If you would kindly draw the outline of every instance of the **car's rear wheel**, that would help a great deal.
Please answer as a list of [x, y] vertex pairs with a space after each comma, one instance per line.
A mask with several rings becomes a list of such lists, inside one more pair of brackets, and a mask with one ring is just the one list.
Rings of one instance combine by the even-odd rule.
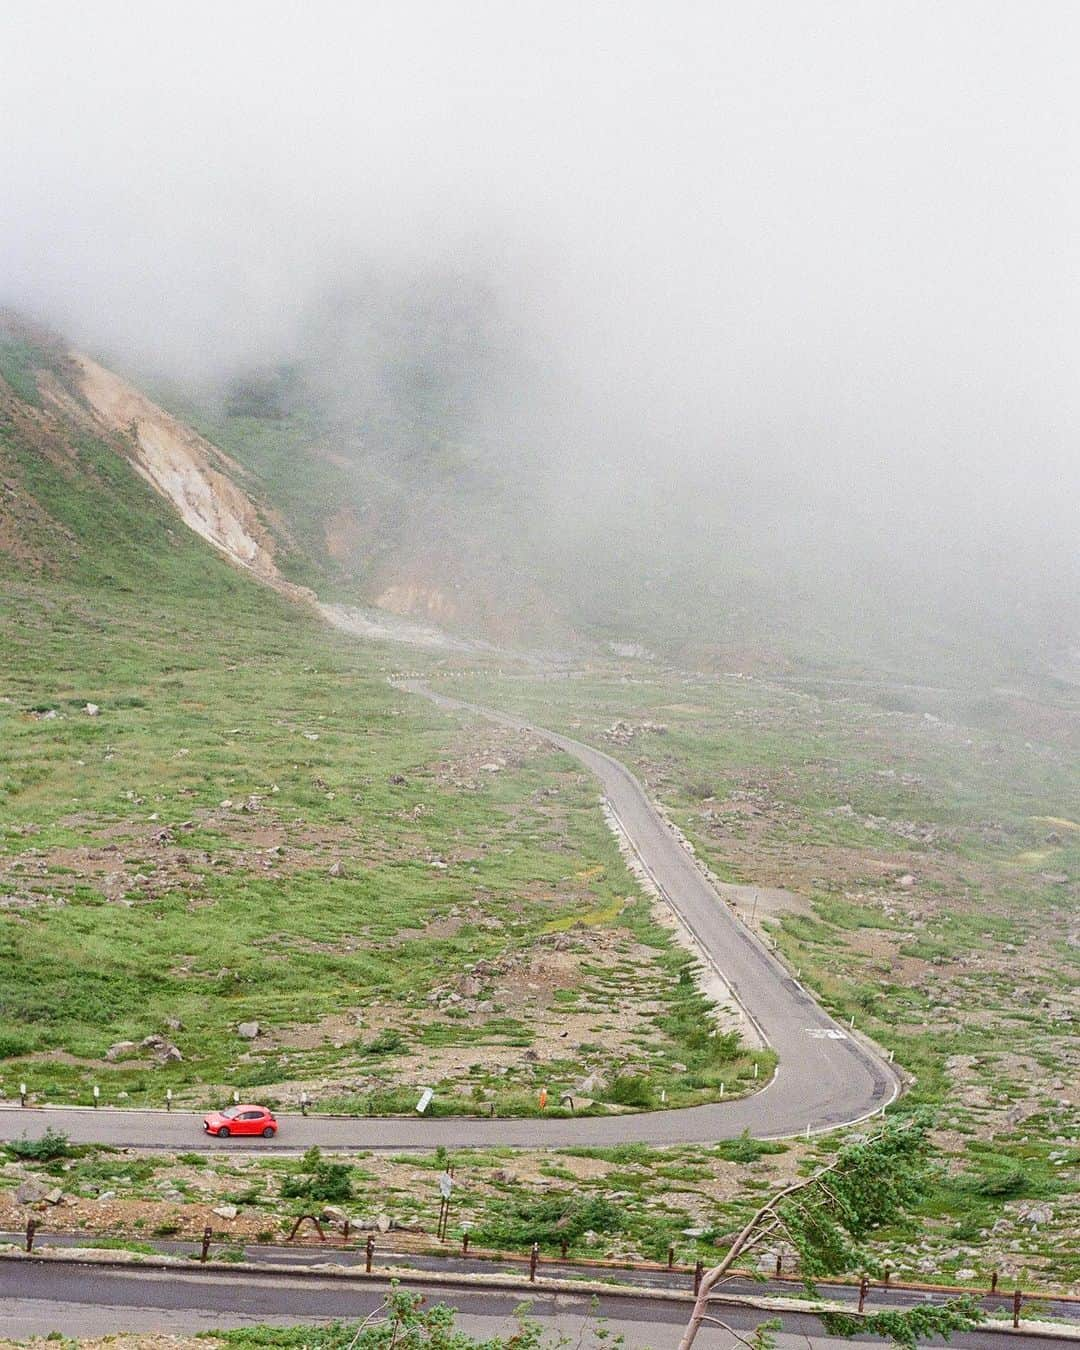
[[221, 1126], [218, 1131], [218, 1136], [223, 1138], [224, 1137], [230, 1137], [230, 1129], [226, 1126]]
[[262, 1131], [262, 1136], [265, 1138], [272, 1138], [276, 1132], [273, 1126], [267, 1126]]

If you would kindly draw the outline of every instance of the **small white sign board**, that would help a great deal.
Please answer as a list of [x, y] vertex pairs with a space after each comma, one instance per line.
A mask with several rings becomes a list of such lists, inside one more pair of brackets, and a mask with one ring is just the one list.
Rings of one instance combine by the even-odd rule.
[[424, 1088], [415, 1108], [418, 1113], [423, 1114], [433, 1099], [433, 1089], [429, 1088]]

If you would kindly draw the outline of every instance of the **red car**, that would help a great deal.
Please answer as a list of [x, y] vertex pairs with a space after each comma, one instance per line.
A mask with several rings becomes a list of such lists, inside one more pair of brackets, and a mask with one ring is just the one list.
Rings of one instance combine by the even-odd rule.
[[265, 1138], [273, 1138], [277, 1131], [277, 1122], [272, 1112], [266, 1108], [255, 1105], [234, 1105], [222, 1111], [209, 1113], [204, 1119], [204, 1130], [209, 1134], [222, 1138], [232, 1135], [259, 1135]]

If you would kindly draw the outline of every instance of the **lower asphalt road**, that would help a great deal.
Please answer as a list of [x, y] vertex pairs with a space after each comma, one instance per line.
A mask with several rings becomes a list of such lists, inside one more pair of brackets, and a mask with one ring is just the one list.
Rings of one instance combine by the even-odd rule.
[[[503, 1275], [518, 1281], [524, 1281], [529, 1262], [526, 1257], [463, 1256], [452, 1250], [433, 1252], [395, 1251], [380, 1234], [372, 1257], [375, 1269], [391, 1277], [395, 1270], [403, 1272], [402, 1278], [417, 1279], [416, 1271], [438, 1277]], [[694, 1276], [688, 1268], [667, 1269], [657, 1266], [586, 1265], [545, 1255], [537, 1265], [540, 1279], [608, 1281], [661, 1292], [689, 1294]], [[299, 1269], [335, 1266], [360, 1272], [368, 1261], [363, 1241], [352, 1247], [246, 1244], [241, 1247], [245, 1263]], [[1004, 1319], [1012, 1312], [1013, 1291], [1004, 1287], [997, 1293], [907, 1287], [903, 1285], [873, 1283], [868, 1297], [875, 1308], [904, 1309], [943, 1301], [960, 1293], [973, 1294], [986, 1314]], [[724, 1280], [718, 1294], [791, 1299], [803, 1291], [801, 1279], [737, 1274]], [[1041, 1320], [1050, 1318], [1080, 1326], [1080, 1301], [1052, 1295], [1027, 1294], [1024, 1300], [1025, 1317]], [[94, 1239], [79, 1233], [55, 1234], [37, 1230], [35, 1251], [84, 1248]], [[832, 1302], [856, 1307], [860, 1296], [859, 1284], [825, 1281], [818, 1284], [820, 1296]], [[146, 1241], [162, 1257], [191, 1257], [199, 1244], [194, 1240], [152, 1238]], [[240, 1245], [227, 1239], [210, 1244], [209, 1259], [220, 1259], [221, 1250], [233, 1251]], [[20, 1249], [26, 1236], [21, 1232], [0, 1232], [0, 1240]]]
[[[5, 1336], [20, 1339], [36, 1335], [101, 1336], [124, 1331], [188, 1332], [259, 1323], [294, 1324], [305, 1321], [358, 1320], [377, 1312], [389, 1291], [389, 1279], [372, 1278], [359, 1284], [332, 1277], [295, 1277], [276, 1272], [254, 1277], [250, 1271], [141, 1270], [130, 1266], [52, 1264], [46, 1259], [0, 1260], [0, 1322]], [[473, 1289], [426, 1283], [422, 1276], [408, 1279], [405, 1286], [431, 1303], [442, 1302], [458, 1309], [458, 1327], [476, 1337], [510, 1336], [515, 1328], [515, 1311], [525, 1299], [543, 1331], [581, 1345], [600, 1343], [589, 1336], [589, 1327], [623, 1337], [627, 1346], [674, 1350], [689, 1314], [689, 1301], [654, 1295], [592, 1294], [521, 1289]], [[808, 1350], [841, 1345], [822, 1336], [819, 1322], [811, 1314], [785, 1310], [779, 1350]], [[751, 1307], [727, 1305], [717, 1309], [717, 1316], [744, 1333], [772, 1314]], [[982, 1329], [953, 1338], [952, 1344], [966, 1350], [1000, 1350], [1004, 1336], [1015, 1333]], [[706, 1327], [698, 1340], [704, 1350], [732, 1342], [729, 1334]], [[1059, 1343], [1033, 1329], [1023, 1335], [1025, 1346], [1050, 1349]]]
[[[752, 1095], [731, 1101], [674, 1110], [600, 1117], [520, 1119], [345, 1117], [281, 1114], [278, 1140], [227, 1141], [228, 1146], [303, 1149], [315, 1144], [332, 1149], [600, 1146], [636, 1141], [659, 1146], [706, 1142], [736, 1137], [745, 1131], [758, 1138], [778, 1138], [826, 1130], [865, 1119], [886, 1106], [899, 1093], [899, 1077], [877, 1052], [835, 1021], [721, 899], [690, 853], [652, 804], [638, 781], [621, 762], [594, 748], [504, 714], [474, 707], [412, 681], [399, 686], [429, 699], [446, 712], [482, 716], [514, 729], [536, 733], [579, 761], [596, 776], [630, 846], [664, 898], [695, 939], [702, 956], [724, 979], [760, 1037], [776, 1051], [780, 1065], [772, 1081]], [[185, 1112], [50, 1107], [45, 1109], [0, 1108], [0, 1140], [39, 1134], [48, 1126], [65, 1132], [74, 1142], [184, 1150], [227, 1146], [201, 1133], [201, 1115]]]

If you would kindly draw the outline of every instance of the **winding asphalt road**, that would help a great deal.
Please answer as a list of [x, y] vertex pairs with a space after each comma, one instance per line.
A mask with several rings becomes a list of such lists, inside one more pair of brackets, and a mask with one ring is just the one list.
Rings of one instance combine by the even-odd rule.
[[[729, 1139], [747, 1131], [757, 1138], [778, 1138], [823, 1131], [870, 1117], [893, 1100], [901, 1089], [898, 1075], [876, 1052], [839, 1025], [729, 909], [626, 767], [604, 752], [508, 715], [469, 705], [411, 680], [398, 686], [428, 698], [446, 712], [475, 714], [516, 730], [534, 732], [579, 761], [599, 779], [608, 803], [646, 871], [736, 997], [763, 1040], [776, 1051], [780, 1065], [774, 1079], [752, 1096], [690, 1108], [627, 1115], [556, 1119], [386, 1118], [281, 1115], [277, 1141], [227, 1141], [232, 1148], [302, 1149], [314, 1144], [332, 1149], [419, 1148], [608, 1146], [625, 1142], [672, 1145]], [[186, 1111], [0, 1108], [0, 1140], [40, 1134], [47, 1125], [65, 1132], [75, 1142], [168, 1149], [221, 1149], [225, 1144], [202, 1135], [201, 1116]]]

